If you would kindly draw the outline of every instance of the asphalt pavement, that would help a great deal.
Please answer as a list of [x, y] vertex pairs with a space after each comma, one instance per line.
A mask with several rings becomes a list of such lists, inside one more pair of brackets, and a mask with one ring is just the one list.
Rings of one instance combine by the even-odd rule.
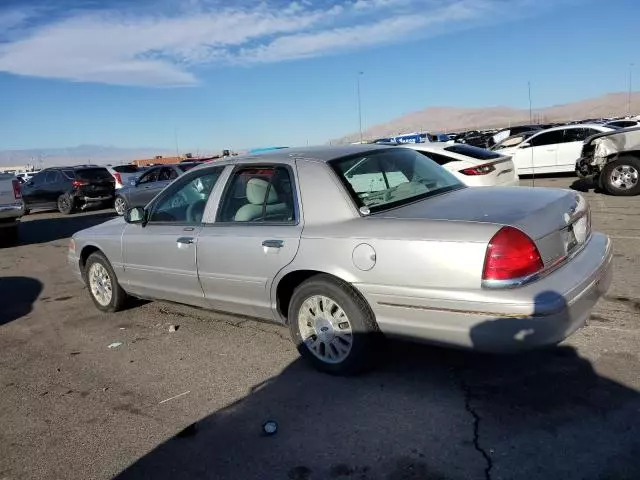
[[[392, 342], [379, 352], [381, 368], [358, 378], [339, 378], [317, 373], [300, 360], [285, 327], [161, 302], [138, 302], [118, 314], [104, 314], [95, 309], [85, 289], [70, 274], [65, 263], [69, 235], [112, 217], [111, 211], [87, 212], [67, 217], [54, 213], [36, 213], [23, 218], [20, 246], [0, 249], [0, 480], [29, 479], [321, 479], [395, 480], [522, 479], [640, 479], [640, 198], [612, 197], [588, 191], [595, 229], [612, 236], [615, 250], [615, 274], [612, 289], [597, 306], [588, 325], [558, 347], [518, 356], [489, 356], [426, 346]], [[573, 178], [535, 179], [538, 187], [584, 187]], [[269, 420], [278, 424], [276, 434], [266, 435], [262, 425]]]

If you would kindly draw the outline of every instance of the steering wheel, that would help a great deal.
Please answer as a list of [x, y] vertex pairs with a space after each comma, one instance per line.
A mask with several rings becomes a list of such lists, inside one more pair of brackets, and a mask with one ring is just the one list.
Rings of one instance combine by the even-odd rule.
[[191, 223], [200, 223], [203, 217], [206, 205], [206, 200], [199, 200], [191, 204], [187, 209], [186, 214], [187, 220]]

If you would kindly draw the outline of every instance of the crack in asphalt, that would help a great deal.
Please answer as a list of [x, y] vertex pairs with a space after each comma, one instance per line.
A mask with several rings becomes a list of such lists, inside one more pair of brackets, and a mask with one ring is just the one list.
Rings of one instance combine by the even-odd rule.
[[471, 404], [473, 394], [472, 393], [472, 388], [463, 381], [461, 381], [462, 387], [464, 393], [465, 409], [473, 418], [473, 443], [475, 450], [481, 454], [486, 464], [484, 471], [485, 475], [485, 480], [492, 480], [491, 471], [493, 467], [493, 462], [488, 452], [480, 445], [479, 432], [481, 417], [473, 408]]

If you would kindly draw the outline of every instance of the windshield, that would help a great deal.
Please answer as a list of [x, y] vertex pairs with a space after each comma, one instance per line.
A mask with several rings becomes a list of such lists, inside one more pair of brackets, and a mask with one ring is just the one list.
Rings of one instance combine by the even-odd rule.
[[453, 175], [428, 158], [410, 149], [398, 149], [394, 148], [369, 152], [333, 161], [329, 163], [341, 179], [359, 208], [368, 207], [373, 212], [390, 208], [441, 193], [464, 187]]
[[499, 143], [490, 148], [490, 150], [494, 151], [515, 146], [519, 145], [521, 143], [533, 135], [534, 134], [539, 132], [536, 131], [527, 132], [517, 135], [511, 136]]

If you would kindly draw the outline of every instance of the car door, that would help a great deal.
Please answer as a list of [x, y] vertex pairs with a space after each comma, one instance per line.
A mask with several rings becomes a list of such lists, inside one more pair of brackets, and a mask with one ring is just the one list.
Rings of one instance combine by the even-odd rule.
[[153, 298], [207, 307], [199, 280], [196, 262], [196, 245], [206, 204], [222, 170], [222, 166], [201, 170], [185, 176], [156, 198], [146, 209], [146, 224], [130, 224], [125, 228], [122, 239], [124, 270], [123, 279], [131, 293], [146, 298]]
[[57, 200], [60, 195], [64, 192], [64, 188], [62, 185], [62, 176], [60, 172], [56, 170], [47, 171], [47, 175], [45, 181], [44, 190], [46, 199], [46, 203], [51, 204], [57, 204]]
[[558, 171], [565, 172], [574, 172], [576, 168], [576, 163], [581, 154], [584, 141], [590, 136], [600, 132], [592, 128], [588, 128], [576, 126], [577, 127], [567, 128], [563, 130], [564, 135], [563, 142], [559, 146], [557, 160]]
[[131, 207], [147, 205], [155, 196], [160, 191], [157, 187], [158, 178], [161, 167], [155, 167], [150, 169], [141, 176], [134, 186], [130, 189], [128, 194], [129, 198], [128, 200]]
[[294, 259], [298, 249], [303, 224], [299, 207], [297, 185], [294, 164], [241, 165], [235, 167], [226, 184], [219, 201], [216, 215], [205, 223], [198, 237], [198, 274], [210, 308], [269, 319], [273, 319], [270, 291], [274, 276]]
[[513, 157], [514, 162], [519, 174], [525, 174], [546, 173], [555, 171], [557, 167], [557, 156], [559, 145], [563, 140], [563, 130], [554, 130], [552, 131], [544, 131], [532, 136], [525, 142], [519, 145]]
[[43, 205], [47, 202], [46, 197], [46, 193], [44, 189], [46, 184], [46, 176], [48, 171], [44, 170], [36, 174], [22, 186], [22, 199], [28, 207]]

